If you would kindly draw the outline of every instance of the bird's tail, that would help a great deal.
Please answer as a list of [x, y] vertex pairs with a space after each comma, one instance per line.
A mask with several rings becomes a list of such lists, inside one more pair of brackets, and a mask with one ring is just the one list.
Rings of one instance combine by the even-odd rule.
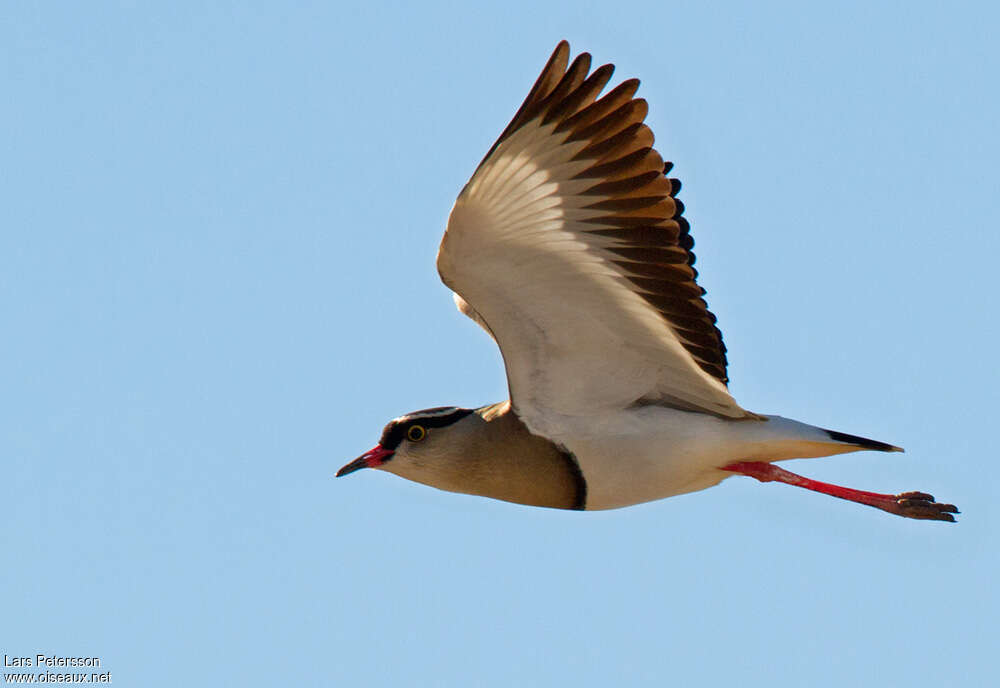
[[831, 430], [821, 429], [824, 432], [834, 441], [855, 446], [862, 450], [871, 450], [887, 452], [905, 452], [901, 447], [896, 446], [879, 441]]
[[865, 450], [872, 450], [888, 452], [903, 452], [901, 448], [887, 443], [849, 434], [817, 427], [779, 416], [765, 415], [766, 421], [758, 425], [751, 431], [755, 438], [751, 445], [756, 445], [753, 460], [770, 461], [778, 461], [796, 458], [812, 458]]

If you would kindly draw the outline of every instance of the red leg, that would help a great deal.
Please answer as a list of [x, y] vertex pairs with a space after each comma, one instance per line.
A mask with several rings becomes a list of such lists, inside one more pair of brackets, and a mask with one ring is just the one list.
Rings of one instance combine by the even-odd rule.
[[723, 470], [739, 473], [752, 477], [762, 482], [776, 481], [792, 485], [877, 508], [900, 516], [917, 519], [937, 520], [954, 522], [953, 513], [959, 513], [954, 505], [937, 503], [932, 495], [919, 492], [908, 492], [896, 495], [882, 494], [858, 490], [809, 479], [766, 462], [737, 462], [724, 466]]

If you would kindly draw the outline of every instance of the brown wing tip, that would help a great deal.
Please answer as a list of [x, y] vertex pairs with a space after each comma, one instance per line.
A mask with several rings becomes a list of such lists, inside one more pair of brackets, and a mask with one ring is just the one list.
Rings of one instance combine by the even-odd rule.
[[558, 64], [562, 66], [558, 70], [560, 73], [565, 71], [567, 65], [570, 52], [570, 46], [567, 40], [563, 39], [557, 45], [543, 70], [543, 74], [547, 72]]

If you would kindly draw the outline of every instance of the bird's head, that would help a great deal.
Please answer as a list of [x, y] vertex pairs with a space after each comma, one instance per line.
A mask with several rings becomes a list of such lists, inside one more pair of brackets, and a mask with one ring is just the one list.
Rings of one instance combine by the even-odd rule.
[[364, 468], [383, 468], [404, 477], [415, 479], [412, 475], [430, 467], [436, 457], [448, 454], [448, 448], [454, 444], [455, 426], [472, 414], [473, 410], [454, 407], [439, 407], [412, 412], [391, 420], [384, 428], [378, 444], [373, 448], [340, 469], [336, 475], [340, 477]]

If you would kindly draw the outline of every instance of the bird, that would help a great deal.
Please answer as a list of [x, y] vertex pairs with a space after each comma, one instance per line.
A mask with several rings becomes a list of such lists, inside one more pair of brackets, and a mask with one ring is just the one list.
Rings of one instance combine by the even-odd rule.
[[615, 67], [609, 63], [591, 70], [591, 54], [583, 52], [570, 61], [570, 45], [560, 41], [524, 101], [456, 198], [437, 256], [437, 269], [460, 311], [484, 329], [500, 348], [508, 384], [509, 399], [477, 408], [433, 407], [399, 416], [386, 424], [377, 445], [340, 469], [337, 478], [369, 467], [440, 489], [533, 506], [575, 510], [615, 509], [706, 489], [736, 475], [796, 486], [914, 519], [954, 522], [958, 509], [923, 492], [873, 493], [809, 479], [777, 466], [774, 462], [867, 450], [901, 452], [894, 445], [742, 408], [729, 393], [726, 348], [697, 278], [690, 227], [678, 196], [681, 185], [655, 147], [645, 100], [635, 96], [640, 81], [630, 78], [604, 93]]

